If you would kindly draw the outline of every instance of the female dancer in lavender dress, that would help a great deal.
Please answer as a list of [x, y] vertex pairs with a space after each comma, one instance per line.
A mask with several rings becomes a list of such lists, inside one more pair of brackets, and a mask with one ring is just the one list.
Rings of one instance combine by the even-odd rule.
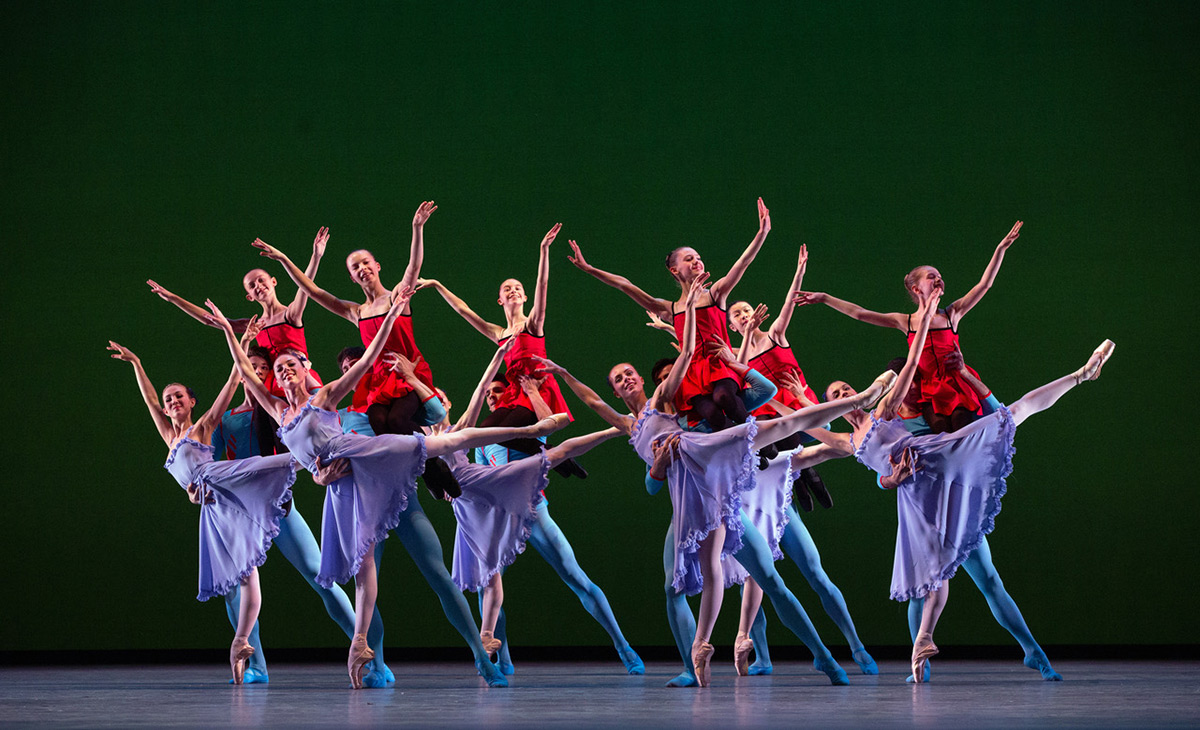
[[[175, 382], [163, 389], [163, 407], [159, 405], [156, 392], [138, 357], [127, 348], [109, 340], [113, 358], [132, 363], [141, 395], [159, 432], [170, 451], [165, 467], [188, 494], [190, 500], [200, 506], [199, 545], [199, 601], [226, 594], [240, 587], [238, 621], [230, 651], [230, 662], [234, 683], [241, 684], [248, 658], [255, 652], [247, 640], [257, 620], [262, 601], [257, 567], [265, 562], [267, 552], [285, 514], [283, 506], [290, 498], [296, 470], [290, 456], [253, 457], [231, 462], [214, 462], [211, 436], [235, 391], [242, 374], [235, 368], [209, 410], [193, 422], [196, 399], [191, 389]], [[243, 352], [235, 339], [233, 346]]]
[[[355, 631], [346, 665], [354, 688], [361, 688], [365, 666], [374, 656], [366, 637], [377, 594], [374, 548], [397, 524], [415, 489], [415, 480], [423, 470], [426, 459], [506, 438], [544, 435], [564, 425], [566, 418], [544, 420], [534, 426], [514, 429], [468, 429], [452, 434], [435, 436], [387, 434], [371, 437], [342, 433], [335, 407], [350, 392], [381, 355], [390, 330], [408, 303], [413, 290], [393, 291], [391, 304], [380, 329], [363, 356], [343, 376], [321, 387], [311, 398], [303, 385], [308, 374], [298, 354], [285, 352], [276, 359], [273, 372], [287, 395], [286, 401], [272, 396], [254, 374], [252, 365], [237, 345], [232, 327], [212, 302], [205, 302], [213, 312], [213, 321], [223, 329], [231, 352], [256, 398], [281, 424], [280, 435], [293, 457], [310, 471], [333, 459], [348, 458], [354, 474], [329, 485], [323, 518], [321, 570], [316, 580], [324, 585], [356, 579]], [[493, 664], [477, 661], [478, 669], [492, 685], [507, 685]]]
[[[924, 598], [921, 622], [912, 653], [913, 681], [923, 681], [925, 660], [937, 653], [932, 634], [948, 597], [948, 581], [964, 561], [981, 546], [984, 536], [992, 531], [1006, 487], [1005, 478], [1011, 471], [1015, 428], [1029, 416], [1052, 406], [1062, 395], [1082, 381], [1095, 379], [1115, 346], [1107, 339], [1080, 369], [1026, 394], [1018, 401], [951, 433], [912, 436], [896, 415], [913, 380], [942, 291], [938, 285], [920, 294], [917, 329], [895, 390], [871, 415], [859, 409], [844, 416], [854, 429], [851, 434], [810, 431], [824, 443], [860, 461], [882, 475], [896, 473], [884, 486], [897, 486], [898, 527], [891, 593], [893, 600]], [[856, 395], [852, 386], [837, 380], [826, 391], [833, 402]]]
[[741, 493], [755, 485], [754, 450], [796, 431], [816, 426], [875, 399], [887, 391], [896, 376], [889, 371], [851, 405], [830, 402], [761, 424], [752, 421], [711, 434], [682, 431], [673, 408], [674, 397], [695, 351], [695, 308], [708, 274], [700, 273], [689, 286], [680, 355], [671, 373], [647, 400], [640, 377], [627, 375], [632, 366], [616, 367], [609, 381], [639, 416], [619, 414], [562, 368], [543, 359], [545, 370], [562, 376], [574, 392], [609, 423], [627, 433], [636, 452], [649, 465], [654, 465], [665, 442], [677, 443], [679, 456], [671, 463], [666, 474], [674, 510], [673, 523], [675, 545], [673, 586], [686, 594], [702, 593], [700, 613], [691, 655], [699, 686], [707, 686], [713, 646], [708, 642], [720, 608], [724, 587], [721, 554], [734, 554], [769, 595], [784, 620], [814, 653], [816, 667], [827, 674], [835, 684], [847, 684], [846, 676], [817, 636], [805, 612], [777, 575], [766, 543], [741, 512]]

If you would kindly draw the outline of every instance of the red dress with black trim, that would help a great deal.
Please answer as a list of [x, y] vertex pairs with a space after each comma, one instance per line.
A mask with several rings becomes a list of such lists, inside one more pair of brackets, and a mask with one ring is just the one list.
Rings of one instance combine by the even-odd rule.
[[[727, 378], [741, 384], [741, 377], [720, 359], [705, 354], [705, 341], [719, 339], [728, 345], [730, 341], [727, 330], [725, 311], [715, 303], [704, 307], [696, 307], [696, 345], [694, 354], [684, 378], [675, 397], [675, 405], [678, 412], [685, 413], [693, 409], [690, 402], [695, 396], [712, 394], [712, 383]], [[685, 316], [686, 312], [675, 312], [672, 303], [673, 323], [677, 339], [682, 344]]]
[[[748, 365], [757, 371], [777, 386], [778, 392], [774, 399], [794, 410], [799, 410], [804, 407], [796, 396], [784, 387], [781, 377], [788, 371], [796, 374], [804, 388], [806, 396], [813, 403], [819, 402], [815, 393], [807, 383], [804, 375], [795, 358], [791, 348], [782, 346], [769, 339], [772, 346], [749, 361]], [[755, 416], [777, 417], [781, 415], [767, 403], [750, 413]]]
[[[382, 360], [383, 354], [389, 351], [398, 353], [416, 364], [415, 370], [416, 378], [432, 389], [432, 373], [428, 364], [421, 356], [414, 339], [411, 315], [400, 315], [396, 320], [381, 352], [367, 376], [367, 400], [369, 404], [388, 403], [413, 391], [412, 387], [400, 376], [389, 368]], [[359, 318], [358, 325], [363, 346], [369, 347], [383, 324], [386, 313], [371, 317]]]
[[[294, 349], [309, 357], [303, 327], [297, 327], [284, 320], [279, 323], [263, 327], [256, 336], [256, 344], [269, 350], [272, 360], [272, 365], [275, 358], [286, 349]], [[263, 385], [274, 395], [281, 398], [285, 397], [282, 388], [274, 381], [273, 366]], [[324, 383], [315, 369], [310, 369], [310, 373], [319, 385]]]
[[[919, 383], [922, 403], [929, 402], [934, 413], [949, 417], [956, 409], [961, 407], [976, 413], [980, 412], [981, 402], [978, 395], [970, 384], [963, 380], [957, 371], [947, 371], [943, 365], [944, 358], [959, 348], [958, 334], [950, 327], [929, 330], [924, 347], [918, 360], [916, 377]], [[907, 339], [910, 346], [916, 333], [911, 327], [911, 314]], [[968, 370], [978, 378], [977, 372], [968, 366]]]
[[[545, 336], [537, 336], [521, 331], [516, 334], [516, 344], [505, 354], [506, 376], [510, 384], [500, 398], [499, 406], [507, 408], [524, 407], [533, 412], [533, 405], [519, 385], [519, 376], [542, 377], [535, 374], [542, 366], [532, 356], [546, 357]], [[553, 413], [561, 413], [573, 418], [556, 380], [552, 375], [547, 374], [539, 389], [539, 393]], [[501, 346], [513, 336], [500, 339], [497, 344]]]

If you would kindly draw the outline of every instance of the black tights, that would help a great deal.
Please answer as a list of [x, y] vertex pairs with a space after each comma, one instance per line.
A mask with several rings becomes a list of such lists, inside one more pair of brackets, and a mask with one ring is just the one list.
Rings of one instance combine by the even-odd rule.
[[[484, 427], [515, 427], [533, 425], [538, 420], [534, 412], [523, 406], [497, 408], [480, 425]], [[499, 443], [503, 446], [529, 455], [538, 454], [544, 444], [535, 438], [516, 438]]]
[[421, 405], [421, 398], [414, 390], [387, 403], [374, 403], [368, 406], [366, 413], [372, 430], [377, 434], [413, 434], [419, 427], [414, 418]]
[[252, 420], [253, 426], [258, 442], [260, 455], [265, 456], [287, 453], [288, 449], [282, 443], [277, 434], [278, 425], [272, 416], [256, 402], [253, 407]]
[[711, 396], [707, 395], [696, 396], [691, 399], [690, 404], [698, 416], [707, 422], [714, 432], [723, 430], [731, 426], [743, 423], [747, 420], [749, 414], [740, 396], [740, 390], [737, 382], [729, 377], [712, 382], [713, 390]]
[[923, 415], [932, 433], [947, 433], [956, 431], [971, 423], [978, 418], [977, 414], [962, 406], [955, 408], [949, 416], [933, 412], [932, 403], [927, 402], [922, 404]]

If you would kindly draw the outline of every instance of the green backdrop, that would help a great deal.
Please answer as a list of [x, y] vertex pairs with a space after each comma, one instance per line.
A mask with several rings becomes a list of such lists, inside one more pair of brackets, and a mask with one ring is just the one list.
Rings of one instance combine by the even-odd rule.
[[[659, 297], [676, 291], [661, 262], [670, 247], [692, 244], [720, 274], [756, 233], [755, 196], [770, 205], [775, 230], [734, 295], [779, 309], [802, 241], [812, 254], [805, 284], [887, 312], [910, 309], [900, 278], [917, 263], [939, 266], [951, 298], [968, 290], [1015, 219], [1027, 221], [992, 290], [961, 327], [965, 356], [1004, 401], [1078, 367], [1106, 336], [1119, 346], [1104, 375], [1021, 427], [1010, 488], [991, 545], [1004, 581], [1043, 644], [1193, 644], [1197, 495], [1188, 463], [1198, 439], [1190, 411], [1196, 275], [1198, 16], [1194, 3], [1010, 4], [650, 4], [582, 9], [575, 3], [304, 5], [27, 2], [4, 5], [2, 137], [4, 238], [5, 526], [0, 540], [10, 594], [1, 604], [0, 650], [221, 647], [231, 634], [220, 601], [195, 602], [196, 511], [160, 466], [166, 453], [139, 399], [130, 367], [106, 357], [110, 337], [136, 350], [158, 387], [179, 379], [209, 403], [230, 367], [223, 340], [155, 297], [143, 282], [149, 277], [197, 302], [211, 296], [233, 316], [253, 313], [239, 289], [242, 273], [263, 262], [248, 245], [258, 235], [303, 261], [319, 225], [333, 232], [318, 280], [341, 297], [359, 295], [340, 262], [355, 247], [374, 249], [390, 282], [405, 268], [412, 210], [425, 198], [440, 205], [426, 229], [425, 275], [441, 279], [492, 319], [498, 282], [512, 275], [532, 286], [539, 238], [556, 220], [565, 224], [551, 255], [549, 354], [598, 387], [609, 365], [628, 359], [644, 369], [670, 349], [631, 302], [570, 266], [566, 239], [578, 239], [592, 264], [626, 274]], [[642, 468], [626, 444], [613, 440], [585, 458], [588, 481], [551, 481], [552, 511], [635, 645], [670, 645], [663, 609], [660, 553], [671, 505], [642, 489]], [[804, 517], [868, 647], [908, 642], [903, 606], [887, 600], [895, 525], [894, 501], [861, 465], [846, 460], [821, 468], [837, 506]], [[901, 334], [856, 323], [824, 307], [798, 310], [789, 333], [810, 380], [864, 383], [905, 348]], [[606, 636], [532, 550], [505, 577], [510, 636], [515, 645], [604, 645]], [[493, 348], [429, 291], [415, 299], [416, 336], [438, 380], [462, 406]], [[344, 646], [345, 640], [296, 572], [274, 553], [264, 568], [263, 638], [268, 647]], [[380, 602], [393, 646], [455, 646], [461, 643], [396, 540], [384, 559]], [[963, 577], [939, 630], [939, 643], [1011, 644]], [[316, 366], [332, 373], [335, 351], [358, 340], [352, 326], [312, 304], [304, 320]], [[843, 641], [792, 564], [780, 567], [830, 645]], [[323, 493], [302, 476], [296, 505], [317, 526]], [[451, 510], [423, 499], [447, 548], [454, 532]], [[731, 594], [715, 636], [733, 639], [738, 603]], [[602, 426], [579, 406], [572, 435]], [[776, 622], [773, 641], [794, 643]]]

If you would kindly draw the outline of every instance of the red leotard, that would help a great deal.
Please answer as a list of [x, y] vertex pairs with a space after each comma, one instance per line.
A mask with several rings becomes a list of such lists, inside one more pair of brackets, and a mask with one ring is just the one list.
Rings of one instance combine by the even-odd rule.
[[[918, 360], [916, 377], [920, 385], [921, 403], [930, 402], [934, 413], [945, 416], [951, 415], [956, 408], [963, 407], [973, 412], [979, 413], [981, 405], [979, 397], [970, 384], [964, 381], [958, 373], [945, 371], [942, 363], [945, 357], [958, 347], [958, 337], [951, 327], [929, 330], [924, 347]], [[910, 346], [916, 333], [911, 327], [911, 314], [907, 339]], [[968, 370], [978, 378], [977, 372], [968, 366]]]
[[[263, 327], [256, 337], [256, 343], [269, 351], [272, 359], [272, 365], [275, 358], [286, 349], [292, 349], [297, 350], [308, 357], [306, 340], [302, 326], [298, 327], [291, 324], [285, 320], [279, 323]], [[272, 394], [282, 398], [285, 397], [282, 388], [274, 381], [273, 366], [264, 385]], [[324, 384], [316, 370], [312, 369], [310, 373], [318, 384]]]
[[[728, 378], [741, 383], [740, 376], [719, 359], [705, 355], [705, 342], [716, 338], [729, 345], [730, 340], [727, 332], [725, 311], [715, 303], [704, 307], [696, 307], [696, 350], [683, 380], [675, 397], [676, 410], [684, 414], [692, 409], [690, 401], [696, 396], [712, 394], [712, 382]], [[675, 312], [672, 304], [674, 326], [677, 339], [682, 343], [685, 316], [686, 312]]]
[[[416, 347], [413, 332], [411, 315], [400, 315], [395, 321], [384, 348], [369, 374], [367, 399], [369, 404], [388, 403], [407, 394], [413, 390], [399, 375], [389, 369], [382, 360], [383, 352], [392, 351], [400, 354], [416, 364], [415, 372], [418, 379], [433, 389], [431, 370], [426, 361], [420, 357], [420, 350]], [[365, 348], [370, 345], [383, 323], [386, 313], [372, 317], [360, 318], [358, 324], [361, 339]]]
[[[510, 408], [518, 406], [534, 411], [533, 405], [519, 385], [518, 379], [520, 375], [535, 377], [534, 373], [542, 366], [530, 356], [546, 357], [545, 340], [544, 336], [537, 336], [521, 331], [516, 334], [516, 344], [505, 354], [506, 376], [509, 382], [509, 386], [500, 398], [499, 406]], [[573, 419], [556, 379], [548, 373], [538, 391], [553, 413], [564, 413]], [[500, 340], [497, 344], [502, 346], [511, 336]]]
[[[815, 393], [808, 385], [804, 375], [798, 364], [790, 347], [784, 347], [771, 340], [771, 347], [749, 361], [748, 365], [756, 370], [777, 386], [778, 392], [775, 399], [792, 409], [799, 410], [804, 407], [796, 396], [784, 387], [780, 377], [785, 373], [790, 372], [796, 373], [805, 390], [806, 397], [814, 403], [819, 402]], [[781, 415], [768, 403], [753, 411], [751, 415], [773, 417]]]

